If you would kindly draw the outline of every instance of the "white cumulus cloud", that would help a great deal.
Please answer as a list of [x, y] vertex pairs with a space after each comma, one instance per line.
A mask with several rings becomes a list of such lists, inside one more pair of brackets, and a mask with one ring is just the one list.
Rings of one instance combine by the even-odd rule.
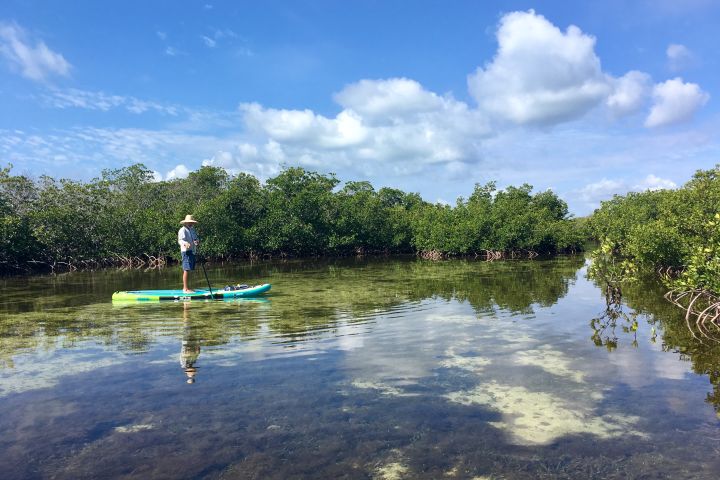
[[[525, 12], [513, 12], [501, 17], [497, 31], [498, 49], [493, 59], [468, 77], [468, 87], [477, 104], [472, 106], [448, 94], [442, 95], [427, 89], [417, 81], [409, 78], [363, 79], [347, 85], [332, 97], [341, 109], [333, 116], [324, 115], [309, 109], [268, 108], [258, 103], [246, 103], [238, 106], [244, 125], [245, 141], [261, 151], [265, 145], [276, 145], [284, 159], [311, 168], [340, 169], [351, 168], [363, 175], [372, 175], [380, 172], [404, 176], [439, 167], [448, 175], [462, 177], [481, 161], [489, 138], [501, 131], [493, 120], [499, 119], [518, 124], [551, 125], [576, 119], [591, 109], [603, 105], [617, 117], [634, 113], [647, 106], [652, 92], [652, 79], [648, 74], [634, 70], [616, 78], [602, 71], [600, 60], [595, 52], [595, 38], [570, 25], [564, 32], [533, 10]], [[230, 161], [233, 165], [250, 160], [270, 161], [259, 152], [256, 158], [233, 152]], [[660, 97], [665, 104], [671, 97], [656, 87], [656, 109]], [[667, 113], [660, 122], [653, 120], [652, 125], [667, 121]]]
[[191, 170], [187, 168], [184, 164], [180, 164], [176, 166], [176, 167], [169, 171], [165, 177], [166, 180], [180, 179], [185, 178], [188, 176]]
[[637, 184], [632, 187], [632, 190], [637, 191], [653, 190], [651, 191], [666, 189], [673, 189], [678, 186], [673, 181], [666, 179], [661, 178], [656, 176], [650, 173], [647, 177]]
[[274, 141], [270, 141], [264, 145], [258, 146], [248, 143], [240, 143], [236, 148], [231, 151], [218, 151], [209, 159], [203, 160], [202, 165], [220, 167], [234, 174], [241, 173], [246, 173], [251, 174], [263, 180], [279, 174], [281, 170], [281, 166], [286, 160], [285, 154], [281, 146]]
[[601, 201], [608, 200], [615, 195], [623, 195], [631, 191], [640, 192], [650, 190], [673, 189], [678, 186], [671, 180], [661, 178], [653, 174], [649, 174], [643, 179], [635, 184], [625, 179], [618, 179], [614, 180], [605, 178], [587, 185], [576, 192], [581, 200], [594, 208], [598, 207]]
[[71, 68], [70, 63], [59, 53], [52, 50], [41, 40], [33, 40], [19, 25], [0, 22], [0, 56], [4, 57], [13, 69], [17, 70], [25, 77], [35, 81], [44, 81], [51, 75], [67, 76]]
[[637, 111], [643, 106], [650, 93], [650, 89], [651, 77], [643, 72], [635, 71], [631, 71], [622, 77], [613, 80], [613, 91], [608, 97], [606, 101], [607, 105], [616, 116], [628, 115]]
[[367, 134], [367, 130], [362, 123], [362, 118], [352, 111], [343, 110], [334, 118], [329, 118], [316, 114], [310, 110], [287, 110], [267, 109], [257, 104], [245, 104], [240, 107], [247, 125], [252, 130], [261, 131], [269, 137], [278, 141], [301, 144], [318, 148], [340, 148], [356, 145], [363, 141]]
[[602, 72], [600, 61], [594, 51], [595, 38], [585, 34], [573, 24], [564, 32], [543, 17], [531, 10], [527, 12], [514, 12], [506, 15], [501, 19], [497, 35], [499, 48], [493, 60], [468, 77], [469, 89], [479, 106], [498, 117], [519, 124], [552, 124], [577, 118], [605, 99], [611, 90], [608, 77]]
[[443, 99], [432, 92], [427, 91], [416, 81], [404, 78], [394, 78], [382, 81], [372, 80], [362, 80], [354, 84], [349, 85], [334, 96], [335, 100], [346, 109], [351, 109], [366, 117], [386, 117], [390, 115], [401, 115], [412, 113], [435, 111], [442, 107]]
[[594, 203], [602, 200], [611, 198], [613, 195], [625, 193], [627, 190], [627, 184], [621, 180], [612, 180], [604, 178], [600, 180], [587, 185], [579, 190], [579, 195], [582, 200], [588, 203]]
[[407, 170], [408, 164], [415, 168], [434, 163], [446, 163], [478, 159], [478, 142], [490, 133], [483, 113], [449, 97], [442, 97], [423, 88], [418, 82], [401, 78], [382, 80], [363, 80], [347, 86], [334, 97], [343, 108], [335, 117], [327, 117], [308, 110], [289, 110], [265, 108], [258, 104], [242, 104], [240, 108], [247, 129], [261, 142], [273, 141], [280, 145], [289, 158], [297, 158], [304, 165], [363, 165], [369, 168], [390, 162], [393, 168]]
[[678, 123], [689, 120], [699, 108], [706, 104], [710, 97], [708, 93], [704, 92], [697, 84], [683, 81], [680, 77], [655, 85], [653, 89], [653, 97], [654, 103], [645, 123], [645, 127], [658, 127]]

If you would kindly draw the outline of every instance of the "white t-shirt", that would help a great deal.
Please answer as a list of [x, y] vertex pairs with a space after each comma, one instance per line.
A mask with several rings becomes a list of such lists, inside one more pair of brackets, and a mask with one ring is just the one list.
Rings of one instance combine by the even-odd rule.
[[192, 246], [190, 248], [195, 255], [197, 248], [194, 242], [195, 240], [199, 240], [199, 238], [193, 227], [184, 226], [179, 229], [178, 234], [178, 242], [180, 246], [182, 252], [186, 252], [188, 249], [186, 242]]

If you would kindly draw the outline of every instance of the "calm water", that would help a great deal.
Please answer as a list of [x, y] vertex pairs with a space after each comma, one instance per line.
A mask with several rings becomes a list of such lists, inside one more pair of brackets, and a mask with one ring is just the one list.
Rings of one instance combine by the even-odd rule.
[[[601, 290], [586, 278], [583, 256], [546, 260], [485, 263], [470, 261], [429, 262], [403, 259], [271, 263], [209, 268], [212, 284], [272, 282], [273, 294], [264, 299], [226, 302], [113, 305], [109, 298], [115, 289], [177, 287], [180, 276], [176, 268], [158, 272], [104, 272], [0, 280], [0, 477], [5, 478], [340, 478], [468, 478], [718, 478], [720, 474], [720, 396], [715, 387], [720, 380], [719, 342], [688, 332], [682, 313], [663, 299], [660, 285], [645, 282], [625, 289], [623, 305], [608, 312]], [[201, 287], [202, 272], [194, 280]]]

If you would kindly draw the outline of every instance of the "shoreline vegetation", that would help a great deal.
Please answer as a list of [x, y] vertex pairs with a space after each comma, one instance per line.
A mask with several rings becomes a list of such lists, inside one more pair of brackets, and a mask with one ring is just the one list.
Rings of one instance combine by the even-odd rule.
[[670, 302], [685, 310], [687, 324], [693, 334], [720, 340], [720, 164], [713, 169], [697, 171], [691, 180], [678, 189], [649, 191], [618, 196], [602, 203], [589, 219], [587, 225], [591, 236], [601, 244], [591, 255], [593, 261], [589, 273], [607, 286], [609, 304], [616, 302], [622, 285], [648, 273], [659, 276], [668, 290], [666, 297]]
[[521, 258], [580, 251], [587, 235], [579, 220], [569, 216], [567, 204], [550, 190], [533, 194], [530, 184], [498, 190], [494, 182], [478, 185], [467, 199], [460, 197], [454, 206], [424, 201], [418, 194], [385, 187], [377, 190], [367, 181], [348, 181], [342, 186], [334, 174], [323, 174], [290, 167], [263, 183], [250, 174], [230, 175], [221, 168], [205, 166], [181, 179], [155, 181], [153, 172], [140, 163], [124, 168], [103, 171], [101, 177], [85, 182], [42, 176], [36, 179], [11, 173], [12, 166], [0, 170], [0, 274], [50, 272], [108, 267], [157, 268], [175, 260], [179, 256], [176, 237], [180, 219], [190, 212], [200, 221], [201, 256], [213, 260], [276, 258], [378, 254], [414, 254], [427, 259], [466, 257], [488, 259]]
[[426, 202], [419, 194], [386, 187], [376, 190], [368, 181], [349, 181], [341, 186], [334, 174], [325, 174], [289, 167], [264, 183], [245, 172], [233, 176], [221, 168], [205, 166], [181, 179], [156, 181], [152, 172], [140, 163], [124, 168], [103, 171], [100, 177], [86, 182], [11, 174], [12, 166], [0, 169], [0, 275], [43, 273], [106, 268], [161, 268], [179, 259], [176, 235], [180, 219], [190, 212], [200, 221], [201, 257], [216, 262], [294, 258], [405, 254], [433, 261], [457, 257], [492, 261], [581, 251], [587, 240], [599, 243], [587, 273], [606, 290], [607, 318], [613, 318], [621, 305], [623, 286], [648, 274], [660, 279], [668, 290], [667, 300], [686, 311], [686, 322], [693, 335], [720, 340], [720, 167], [697, 171], [691, 180], [678, 189], [634, 192], [607, 200], [587, 218], [572, 218], [566, 203], [550, 190], [534, 193], [530, 184], [498, 190], [494, 182], [476, 186], [468, 198], [459, 197], [454, 205]]

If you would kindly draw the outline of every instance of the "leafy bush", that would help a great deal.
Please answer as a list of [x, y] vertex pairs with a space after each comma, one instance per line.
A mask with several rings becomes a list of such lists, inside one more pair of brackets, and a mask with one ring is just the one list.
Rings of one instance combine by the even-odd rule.
[[720, 291], [720, 216], [720, 165], [713, 169], [698, 171], [686, 185], [676, 190], [649, 191], [618, 196], [602, 204], [588, 221], [589, 228], [595, 238], [612, 250], [613, 256], [630, 263], [638, 270], [678, 270], [683, 271], [678, 278], [667, 277], [669, 286], [691, 289], [705, 289], [716, 293]]
[[179, 255], [175, 236], [181, 219], [190, 212], [198, 219], [203, 253], [212, 257], [253, 256], [261, 254], [294, 256], [372, 252], [402, 252], [433, 251], [454, 256], [492, 251], [552, 253], [580, 249], [584, 234], [568, 216], [567, 204], [550, 191], [533, 194], [529, 184], [497, 191], [494, 183], [478, 185], [467, 200], [460, 198], [455, 206], [426, 203], [417, 194], [386, 187], [376, 191], [369, 182], [348, 182], [340, 189], [337, 177], [290, 167], [262, 185], [258, 179], [248, 174], [230, 175], [220, 168], [205, 166], [183, 179], [156, 182], [152, 171], [140, 164], [104, 171], [100, 177], [87, 183], [43, 177], [37, 180], [11, 175], [10, 168], [0, 169], [0, 269], [22, 268], [32, 261], [73, 263], [106, 259]]

